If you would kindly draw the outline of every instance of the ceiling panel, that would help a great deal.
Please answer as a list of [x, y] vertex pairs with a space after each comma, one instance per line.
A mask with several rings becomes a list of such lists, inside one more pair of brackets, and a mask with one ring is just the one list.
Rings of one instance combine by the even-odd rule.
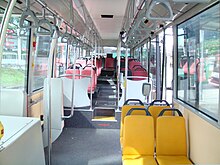
[[[94, 23], [98, 30], [103, 40], [104, 39], [118, 39], [119, 33], [122, 27], [122, 23], [124, 16], [128, 0], [84, 0], [84, 3], [92, 18]], [[101, 15], [114, 15], [112, 19], [110, 18], [101, 18]]]

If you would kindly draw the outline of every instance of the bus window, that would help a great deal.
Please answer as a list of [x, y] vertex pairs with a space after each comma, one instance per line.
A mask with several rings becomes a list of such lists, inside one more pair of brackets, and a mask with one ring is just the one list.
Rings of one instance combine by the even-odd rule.
[[[27, 77], [27, 63], [28, 59], [29, 39], [29, 30], [23, 30], [23, 31], [22, 35], [20, 32], [19, 25], [20, 17], [17, 16], [12, 14], [8, 27], [4, 44], [2, 58], [1, 78], [1, 82], [0, 83], [2, 88], [17, 88], [26, 89], [27, 85], [26, 81]], [[4, 10], [0, 8], [0, 13], [4, 13]], [[3, 15], [1, 14], [0, 19], [1, 21]], [[24, 23], [29, 24], [28, 20]]]
[[148, 55], [147, 44], [144, 44], [142, 47], [142, 51], [141, 60], [142, 66], [148, 71], [149, 70], [148, 67]]
[[56, 77], [60, 76], [60, 75], [64, 74], [66, 61], [67, 49], [67, 43], [62, 43], [61, 41], [61, 37], [59, 37], [58, 40], [57, 50], [56, 61]]
[[214, 86], [219, 87], [220, 81], [220, 54], [218, 54], [212, 59], [214, 59], [213, 64], [210, 69], [211, 73], [210, 73], [211, 75], [209, 81], [210, 84]]
[[[36, 40], [36, 53], [34, 58], [34, 62], [33, 79], [33, 91], [35, 91], [39, 89], [43, 88], [44, 80], [47, 76], [48, 66], [48, 60], [49, 56], [50, 44], [51, 37], [49, 36], [42, 36], [35, 34]], [[42, 31], [46, 31], [45, 29], [41, 28]]]
[[216, 120], [218, 119], [219, 97], [219, 69], [220, 35], [219, 26], [220, 28], [220, 13], [219, 9], [220, 7], [219, 3], [212, 7], [190, 19], [178, 25], [178, 79], [178, 85], [177, 97], [181, 100], [195, 108], [201, 112]]
[[0, 20], [0, 28], [2, 24], [2, 17], [4, 13], [4, 11], [1, 7], [0, 10], [0, 15], [1, 13]]
[[149, 60], [150, 64], [150, 68], [148, 69], [150, 69], [149, 74], [150, 72], [150, 78], [152, 79], [153, 87], [152, 89], [154, 90], [152, 91], [156, 91], [156, 39], [154, 39], [151, 41], [151, 45], [150, 58], [150, 62]]
[[134, 54], [134, 58], [138, 60], [139, 61], [140, 61], [141, 51], [141, 47], [139, 47], [135, 49]]

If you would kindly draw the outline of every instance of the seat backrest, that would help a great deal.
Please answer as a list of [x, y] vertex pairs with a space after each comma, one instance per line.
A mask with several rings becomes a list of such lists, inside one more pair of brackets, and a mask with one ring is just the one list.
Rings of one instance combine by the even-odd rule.
[[133, 67], [136, 65], [141, 66], [141, 63], [137, 61], [133, 61], [135, 60], [129, 62], [129, 69], [131, 70], [135, 69]]
[[[129, 110], [132, 108], [146, 108], [142, 105], [125, 105], [122, 107], [121, 116], [121, 122], [123, 123], [124, 122], [124, 118]], [[143, 115], [146, 114], [142, 111], [135, 111], [131, 114], [139, 115]]]
[[[145, 108], [145, 107], [141, 100], [137, 99], [127, 99], [124, 103], [123, 107], [122, 105], [121, 114], [121, 123], [123, 124], [124, 122], [124, 118], [130, 109], [135, 108]], [[132, 114], [141, 115], [146, 113], [142, 111], [134, 111]]]
[[[136, 76], [137, 77], [133, 77], [132, 80], [137, 80], [135, 81], [141, 80], [145, 80], [148, 75], [147, 71], [132, 71], [132, 76]], [[142, 77], [143, 77], [143, 78], [142, 79]]]
[[76, 63], [80, 63], [82, 67], [84, 67], [88, 64], [87, 63], [86, 59], [78, 59], [77, 58]]
[[72, 72], [75, 72], [75, 79], [79, 79], [82, 78], [78, 75], [80, 75], [80, 70], [78, 69], [68, 69], [67, 68], [66, 73], [68, 76], [66, 76], [67, 78], [72, 79], [72, 76], [70, 76], [74, 73]]
[[[90, 94], [91, 89], [93, 93], [94, 92], [97, 84], [97, 79], [96, 70], [90, 67], [93, 67], [91, 66], [86, 66], [82, 71], [82, 78], [84, 78], [86, 76], [92, 76], [92, 84], [90, 83], [88, 87], [88, 91]], [[92, 71], [92, 75], [91, 73]]]
[[[125, 105], [122, 107], [121, 114], [121, 118], [120, 133], [121, 138], [123, 135], [122, 136], [123, 131], [124, 119], [128, 111], [133, 108], [146, 108], [142, 105]], [[145, 115], [145, 112], [143, 111], [135, 111], [131, 114], [138, 115]]]
[[[154, 127], [156, 131], [157, 121], [156, 123], [159, 114], [163, 109], [170, 108], [170, 106], [162, 106], [156, 105], [152, 105], [148, 107], [148, 110], [151, 114], [154, 120]], [[164, 116], [165, 115], [166, 116], [172, 116], [172, 112], [171, 111], [165, 112]], [[156, 133], [155, 131], [155, 135], [156, 137]]]
[[154, 133], [153, 118], [152, 116], [140, 115], [129, 115], [131, 116], [126, 116], [124, 121], [123, 140], [123, 149], [122, 154], [125, 155], [134, 155], [149, 156], [153, 156], [154, 154]]
[[187, 156], [187, 150], [186, 137], [186, 133], [185, 120], [183, 116], [160, 116], [157, 118], [156, 137], [156, 152], [157, 156]]
[[106, 58], [105, 63], [105, 68], [109, 69], [113, 69], [114, 67], [114, 58]]

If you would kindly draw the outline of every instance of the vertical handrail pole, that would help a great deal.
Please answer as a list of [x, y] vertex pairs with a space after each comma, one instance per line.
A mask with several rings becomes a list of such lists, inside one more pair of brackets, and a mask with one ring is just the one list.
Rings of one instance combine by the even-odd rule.
[[72, 117], [74, 113], [74, 104], [75, 104], [74, 100], [75, 94], [74, 96], [75, 90], [75, 69], [77, 57], [76, 50], [76, 46], [74, 46], [73, 49], [74, 60], [73, 65], [72, 82], [72, 94], [70, 95], [72, 95], [71, 99], [72, 97], [71, 104], [71, 112], [70, 117]]
[[[162, 65], [162, 72], [161, 87], [161, 93], [160, 100], [164, 99], [163, 98], [163, 91], [164, 77], [164, 71], [165, 69], [164, 70], [165, 65], [165, 61], [166, 51], [165, 53], [166, 49], [165, 42], [166, 44], [165, 40], [166, 36], [165, 38], [165, 28], [163, 28], [163, 50]], [[166, 82], [166, 79], [165, 80]]]
[[[0, 79], [1, 77], [1, 72], [2, 64], [3, 48], [5, 40], [8, 24], [11, 17], [12, 11], [16, 3], [16, 0], [9, 0], [9, 1], [5, 10], [4, 13], [1, 24], [0, 29], [0, 39], [1, 37], [0, 42]], [[0, 101], [1, 99], [1, 94], [0, 95]], [[0, 103], [1, 105], [1, 101]], [[0, 91], [1, 92], [1, 89]]]
[[117, 49], [117, 70], [116, 68], [117, 74], [116, 76], [117, 80], [117, 111], [119, 111], [119, 106], [120, 92], [120, 83], [119, 85], [120, 81], [119, 83], [120, 75], [120, 64], [121, 50], [121, 37], [118, 42]]
[[124, 92], [125, 90], [124, 101], [128, 100], [127, 99], [127, 84], [128, 70], [128, 47], [126, 46], [125, 60], [125, 83], [126, 81], [125, 85], [125, 89]]
[[53, 36], [51, 42], [50, 50], [49, 54], [48, 65], [48, 69], [47, 76], [48, 80], [47, 84], [48, 94], [48, 109], [47, 116], [48, 136], [48, 165], [51, 165], [52, 159], [51, 152], [52, 154], [52, 133], [51, 128], [52, 130], [51, 115], [52, 110], [51, 107], [52, 107], [51, 100], [51, 82], [52, 72], [52, 68], [54, 56], [54, 49], [56, 48], [55, 46], [57, 43], [57, 39], [58, 37], [56, 31], [54, 31]]
[[148, 84], [150, 81], [150, 71], [151, 71], [150, 67], [150, 63], [151, 49], [151, 39], [149, 36], [148, 41]]
[[12, 11], [16, 3], [16, 0], [9, 0], [9, 1], [6, 8], [4, 12], [3, 18], [1, 23], [0, 32], [0, 36], [1, 40], [0, 41], [0, 69], [2, 65], [2, 60], [3, 48], [5, 40], [7, 29], [9, 21], [11, 17]]
[[159, 37], [157, 34], [156, 39], [156, 99], [160, 99], [160, 95], [161, 91], [159, 90], [161, 90], [160, 86], [161, 88], [161, 57], [159, 45]]
[[[90, 110], [93, 110], [92, 102], [93, 100], [92, 89], [92, 85], [93, 79], [92, 75], [93, 67], [92, 69], [93, 65], [93, 53], [90, 53], [91, 61], [91, 68], [90, 69], [91, 71], [90, 78], [91, 76], [90, 81]], [[96, 52], [96, 38], [94, 35], [94, 42], [95, 50], [93, 52], [97, 53]]]

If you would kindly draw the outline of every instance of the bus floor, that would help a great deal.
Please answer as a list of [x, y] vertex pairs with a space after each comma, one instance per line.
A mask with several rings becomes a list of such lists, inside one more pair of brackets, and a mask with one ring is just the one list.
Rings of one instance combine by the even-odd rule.
[[[119, 129], [109, 129], [75, 128], [64, 128], [63, 132], [57, 140], [53, 143], [52, 148], [52, 165], [122, 165], [121, 155], [121, 151], [119, 139]], [[46, 163], [48, 159], [48, 150], [49, 149], [45, 148], [45, 151]]]

